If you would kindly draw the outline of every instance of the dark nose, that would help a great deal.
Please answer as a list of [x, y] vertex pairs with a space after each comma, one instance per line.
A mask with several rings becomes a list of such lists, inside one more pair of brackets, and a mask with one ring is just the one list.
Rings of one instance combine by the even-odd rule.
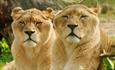
[[72, 29], [73, 29], [79, 25], [72, 24], [68, 24], [67, 26]]
[[36, 31], [23, 31], [30, 36]]

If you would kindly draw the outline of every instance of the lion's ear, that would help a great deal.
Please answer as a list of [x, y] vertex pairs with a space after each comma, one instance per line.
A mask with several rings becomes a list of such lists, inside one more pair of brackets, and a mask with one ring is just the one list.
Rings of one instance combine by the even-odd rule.
[[101, 8], [98, 4], [97, 7], [93, 8], [90, 8], [91, 12], [92, 11], [97, 15], [101, 13]]
[[14, 20], [18, 18], [24, 11], [21, 7], [14, 7], [16, 8], [12, 9], [12, 11], [11, 15], [13, 19]]
[[48, 19], [52, 19], [53, 18], [55, 14], [55, 10], [51, 9], [53, 8], [48, 7], [47, 9], [42, 11], [42, 12], [46, 18], [47, 17]]
[[46, 10], [50, 13], [52, 13], [54, 10], [52, 8], [48, 7]]

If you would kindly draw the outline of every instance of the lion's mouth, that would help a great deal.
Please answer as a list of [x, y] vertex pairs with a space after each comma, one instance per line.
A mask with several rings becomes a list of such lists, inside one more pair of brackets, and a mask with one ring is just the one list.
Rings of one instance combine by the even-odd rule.
[[38, 43], [36, 41], [30, 38], [27, 39], [23, 42], [31, 41], [35, 43]]
[[80, 37], [74, 33], [72, 32], [70, 33], [66, 36], [66, 38], [70, 36], [74, 37], [78, 37], [76, 38], [81, 39], [81, 37]]

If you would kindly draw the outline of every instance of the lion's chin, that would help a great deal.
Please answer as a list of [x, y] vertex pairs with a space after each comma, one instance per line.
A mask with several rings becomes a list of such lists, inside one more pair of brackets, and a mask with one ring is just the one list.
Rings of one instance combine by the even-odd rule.
[[24, 42], [23, 46], [26, 47], [36, 47], [37, 45], [38, 44], [32, 41], [27, 41], [25, 42]]
[[80, 39], [74, 36], [68, 36], [66, 39], [67, 42], [72, 43], [76, 43], [76, 44], [80, 42]]

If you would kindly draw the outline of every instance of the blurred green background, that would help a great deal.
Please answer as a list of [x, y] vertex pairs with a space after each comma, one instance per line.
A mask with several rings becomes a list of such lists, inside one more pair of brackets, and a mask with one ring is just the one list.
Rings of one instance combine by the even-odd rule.
[[11, 61], [13, 59], [11, 53], [11, 52], [6, 40], [4, 39], [6, 38], [2, 38], [0, 41], [0, 70], [1, 70], [1, 67], [6, 64], [6, 63]]

